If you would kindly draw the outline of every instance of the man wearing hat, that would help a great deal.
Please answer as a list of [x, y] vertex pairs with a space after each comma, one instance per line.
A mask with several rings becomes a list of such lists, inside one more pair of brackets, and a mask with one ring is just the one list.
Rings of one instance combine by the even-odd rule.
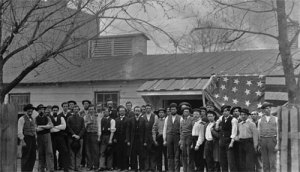
[[163, 108], [159, 108], [158, 111], [158, 118], [155, 122], [152, 129], [152, 135], [154, 144], [157, 146], [156, 158], [156, 162], [157, 170], [160, 172], [162, 171], [162, 156], [164, 156], [165, 170], [163, 171], [168, 171], [168, 166], [167, 153], [167, 149], [163, 144], [163, 129], [165, 121], [166, 114], [166, 110]]
[[250, 114], [248, 109], [243, 108], [240, 112], [241, 116], [241, 121], [238, 126], [238, 130], [239, 132], [238, 136], [239, 140], [239, 159], [240, 171], [244, 171], [246, 172], [250, 171], [254, 171], [255, 164], [254, 163], [254, 158], [255, 152], [257, 148], [258, 142], [258, 131], [256, 128], [256, 124], [249, 120], [247, 120]]
[[68, 148], [66, 143], [65, 140], [65, 136], [66, 122], [63, 117], [58, 115], [59, 108], [57, 105], [53, 105], [55, 106], [52, 106], [52, 110], [53, 114], [50, 117], [51, 120], [53, 124], [53, 129], [52, 127], [50, 131], [51, 133], [51, 137], [53, 150], [54, 162], [54, 169], [57, 170], [58, 170], [57, 159], [56, 155], [56, 151], [58, 151], [59, 152], [60, 164], [64, 171], [68, 171], [69, 164], [68, 163], [69, 156], [68, 152]]
[[[113, 166], [113, 158], [112, 147], [114, 134], [116, 130], [115, 126], [115, 120], [110, 117], [109, 113], [109, 109], [106, 107], [103, 112], [104, 114], [104, 116], [101, 120], [101, 136], [100, 155], [100, 171], [111, 170], [112, 170]], [[105, 164], [106, 161], [106, 166]]]
[[115, 107], [113, 106], [114, 104], [112, 99], [108, 99], [106, 104], [109, 110], [109, 114], [110, 118], [115, 119], [118, 117], [117, 110], [113, 108]]
[[[232, 149], [233, 150], [236, 164], [237, 171], [240, 171], [240, 167], [239, 162], [240, 158], [239, 157], [239, 143], [240, 142], [236, 141], [233, 146]], [[237, 106], [233, 107], [232, 106], [230, 113], [234, 119], [235, 118], [238, 122], [241, 122], [241, 116], [240, 118], [241, 112], [241, 107]], [[237, 140], [238, 140], [238, 138], [234, 138]]]
[[72, 100], [70, 100], [66, 103], [68, 103], [69, 112], [72, 114], [73, 114], [73, 110], [75, 106], [76, 105], [77, 105], [76, 101]]
[[53, 124], [50, 118], [51, 117], [46, 116], [45, 112], [45, 108], [47, 108], [43, 105], [41, 104], [36, 108], [38, 112], [38, 116], [35, 118], [37, 134], [38, 153], [39, 161], [39, 171], [45, 171], [46, 166], [48, 171], [54, 171], [54, 164], [53, 160], [54, 160], [53, 156], [52, 143], [51, 139], [50, 130], [53, 126]]
[[182, 151], [183, 170], [184, 172], [193, 171], [194, 169], [193, 161], [192, 158], [191, 154], [192, 138], [193, 121], [193, 117], [190, 116], [191, 111], [189, 107], [185, 107], [183, 110], [182, 121], [181, 119], [180, 126], [180, 147]]
[[152, 134], [152, 130], [154, 122], [157, 121], [158, 117], [152, 112], [152, 105], [148, 104], [146, 104], [146, 114], [142, 116], [145, 120], [146, 128], [146, 136], [145, 157], [145, 170], [150, 171], [155, 171], [155, 151], [153, 141]]
[[183, 111], [186, 107], [191, 108], [191, 105], [187, 102], [181, 102], [178, 107], [180, 111], [180, 112], [177, 113], [180, 115], [184, 114], [183, 113]]
[[115, 152], [114, 157], [114, 161], [116, 161], [117, 168], [121, 170], [121, 171], [126, 170], [128, 170], [129, 164], [129, 160], [127, 143], [126, 136], [126, 130], [128, 123], [128, 119], [130, 118], [126, 116], [126, 108], [123, 106], [121, 105], [117, 108], [119, 115], [120, 116], [116, 118], [116, 131], [114, 136]]
[[263, 111], [263, 116], [258, 122], [258, 128], [260, 139], [259, 138], [260, 143], [262, 156], [263, 166], [263, 171], [266, 172], [271, 172], [276, 171], [276, 153], [278, 149], [277, 140], [278, 142], [278, 124], [277, 117], [276, 117], [271, 114], [271, 108], [272, 104], [267, 102], [264, 102], [261, 107]]
[[193, 139], [193, 158], [195, 163], [196, 169], [196, 171], [204, 171], [204, 167], [205, 165], [203, 156], [204, 150], [204, 129], [206, 124], [207, 124], [206, 120], [207, 120], [206, 114], [207, 112], [205, 107], [202, 107], [194, 109], [194, 118], [198, 119], [196, 120], [194, 124], [192, 133]]
[[170, 106], [171, 115], [167, 116], [165, 120], [163, 132], [164, 145], [168, 146], [167, 147], [168, 161], [168, 166], [169, 171], [175, 172], [174, 171], [179, 172], [180, 168], [179, 146], [180, 136], [180, 122], [182, 119], [177, 113], [177, 104], [175, 103], [171, 103]]
[[28, 104], [22, 109], [27, 113], [23, 115], [23, 116], [19, 118], [18, 123], [18, 138], [20, 139], [22, 148], [21, 166], [21, 170], [22, 172], [33, 171], [34, 163], [35, 165], [36, 155], [36, 148], [37, 150], [36, 143], [36, 130], [34, 120], [32, 117], [32, 115], [34, 108], [32, 104]]
[[233, 148], [236, 135], [237, 135], [238, 121], [230, 115], [231, 106], [227, 105], [222, 105], [221, 110], [222, 116], [217, 120], [216, 125], [216, 129], [220, 129], [220, 160], [222, 171], [228, 171], [228, 166], [231, 172], [236, 171], [237, 171]]

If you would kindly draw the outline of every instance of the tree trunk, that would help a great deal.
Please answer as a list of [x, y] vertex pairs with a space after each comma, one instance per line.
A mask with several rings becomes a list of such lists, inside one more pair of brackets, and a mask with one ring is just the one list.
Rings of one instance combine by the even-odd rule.
[[285, 0], [276, 0], [277, 8], [276, 8], [278, 24], [279, 39], [278, 40], [279, 46], [279, 50], [281, 57], [283, 69], [286, 81], [286, 84], [288, 92], [288, 100], [291, 105], [299, 102], [300, 101], [295, 99], [299, 96], [297, 96], [297, 91], [298, 91], [295, 77], [294, 70], [291, 53], [290, 42], [288, 39], [287, 22], [287, 15], [285, 9]]

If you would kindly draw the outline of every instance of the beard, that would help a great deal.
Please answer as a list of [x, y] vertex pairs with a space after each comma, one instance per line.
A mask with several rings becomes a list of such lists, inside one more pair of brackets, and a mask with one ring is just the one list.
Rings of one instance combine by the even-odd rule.
[[171, 115], [175, 116], [176, 115], [176, 111], [174, 114], [172, 111]]

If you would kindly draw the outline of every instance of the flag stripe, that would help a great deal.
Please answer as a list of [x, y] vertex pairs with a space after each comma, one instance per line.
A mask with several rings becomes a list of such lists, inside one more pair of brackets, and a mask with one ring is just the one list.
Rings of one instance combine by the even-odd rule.
[[[285, 78], [283, 77], [266, 77], [266, 82], [265, 95], [264, 97], [265, 101], [270, 101], [268, 102], [277, 101], [281, 102], [284, 104], [287, 100], [288, 102], [288, 97], [287, 88], [285, 82]], [[276, 105], [282, 105], [280, 104], [282, 103], [278, 104]]]
[[288, 93], [286, 92], [265, 92], [265, 98], [266, 102], [268, 100], [276, 100], [287, 101], [288, 99]]

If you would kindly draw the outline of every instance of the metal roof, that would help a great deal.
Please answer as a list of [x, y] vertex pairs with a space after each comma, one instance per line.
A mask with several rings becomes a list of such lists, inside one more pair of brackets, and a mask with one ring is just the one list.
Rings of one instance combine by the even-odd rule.
[[[278, 50], [249, 50], [245, 51], [233, 51], [206, 53], [176, 54], [144, 55], [104, 57], [95, 59], [83, 58], [71, 54], [67, 61], [63, 58], [51, 59], [47, 62], [28, 74], [21, 83], [58, 83], [79, 82], [102, 81], [133, 80], [156, 80], [161, 83], [164, 79], [163, 83], [154, 86], [150, 89], [163, 89], [168, 88], [173, 90], [180, 89], [184, 89], [188, 90], [192, 87], [201, 88], [201, 81], [193, 80], [193, 78], [209, 78], [213, 73], [244, 74], [283, 75], [280, 58], [278, 58]], [[22, 69], [30, 64], [30, 61], [16, 59], [8, 61], [4, 69], [4, 82], [9, 82], [19, 74]], [[170, 84], [168, 79], [174, 79], [175, 84]], [[300, 59], [299, 52], [293, 58]], [[189, 79], [187, 81], [183, 79]]]

